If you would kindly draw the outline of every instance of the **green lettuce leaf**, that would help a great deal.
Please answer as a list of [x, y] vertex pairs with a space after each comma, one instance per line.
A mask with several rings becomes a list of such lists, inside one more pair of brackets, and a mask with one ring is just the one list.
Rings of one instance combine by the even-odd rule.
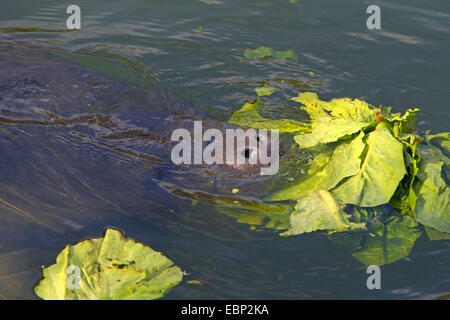
[[405, 145], [404, 152], [405, 165], [407, 173], [400, 183], [398, 187], [390, 201], [390, 204], [402, 214], [409, 214], [414, 216], [415, 205], [417, 200], [417, 196], [413, 188], [419, 168], [417, 167], [420, 160], [420, 155], [416, 151], [418, 145], [420, 140], [417, 136], [410, 134], [408, 137], [401, 140]]
[[363, 101], [358, 99], [342, 98], [329, 101], [324, 101], [319, 99], [317, 93], [311, 92], [299, 93], [297, 97], [295, 97], [290, 99], [305, 105], [301, 108], [308, 112], [312, 120], [321, 117], [328, 115], [338, 118], [353, 119], [362, 122], [371, 122], [379, 109], [374, 107]]
[[280, 133], [287, 132], [296, 133], [309, 132], [310, 128], [309, 124], [304, 123], [288, 119], [282, 119], [278, 120], [274, 119], [268, 119], [263, 117], [259, 114], [258, 109], [262, 106], [262, 102], [258, 99], [254, 104], [247, 103], [239, 110], [233, 113], [232, 117], [227, 121], [240, 126], [253, 128], [258, 129], [265, 129], [269, 130], [274, 129], [278, 129]]
[[367, 149], [361, 167], [356, 175], [349, 178], [339, 185], [332, 191], [334, 196], [345, 203], [354, 204], [363, 207], [372, 207], [387, 203], [393, 195], [399, 183], [403, 178], [406, 172], [403, 156], [403, 144], [393, 137], [389, 130], [384, 123], [380, 123], [377, 127], [375, 131], [369, 133], [366, 141]]
[[419, 164], [419, 172], [417, 175], [418, 183], [414, 186], [414, 190], [418, 197], [416, 202], [415, 211], [416, 220], [423, 224], [442, 232], [450, 233], [450, 190], [443, 176], [443, 169], [444, 163], [435, 152], [427, 148], [421, 148], [421, 160]]
[[339, 99], [335, 99], [328, 102], [320, 100], [315, 93], [308, 92], [297, 95], [299, 96], [290, 99], [305, 105], [301, 108], [308, 112], [311, 119], [311, 133], [294, 136], [294, 138], [297, 144], [304, 148], [309, 148], [319, 144], [334, 142], [340, 139], [349, 137], [374, 123], [374, 118], [377, 109], [372, 110], [366, 102], [357, 99], [353, 100], [347, 98]]
[[349, 221], [347, 215], [328, 191], [324, 190], [318, 190], [305, 197], [299, 199], [296, 207], [290, 218], [290, 229], [287, 231], [280, 234], [282, 236], [289, 236], [321, 230], [327, 230], [330, 232], [344, 231], [350, 229], [365, 229], [365, 223], [354, 223]]
[[349, 137], [351, 135], [360, 131], [371, 123], [362, 123], [351, 119], [335, 118], [322, 118], [312, 122], [312, 133], [297, 135], [294, 138], [295, 142], [302, 148], [310, 148], [320, 144], [334, 142], [340, 139]]
[[[429, 212], [424, 212], [425, 202], [429, 203], [427, 210], [432, 210], [431, 204], [437, 205], [438, 212], [433, 214], [439, 214], [446, 209], [446, 202], [449, 194], [444, 191], [439, 196], [439, 192], [433, 196], [433, 193], [428, 191], [436, 188], [430, 188], [429, 181], [433, 184], [438, 183], [443, 189], [447, 188], [446, 183], [440, 174], [439, 168], [443, 168], [444, 173], [448, 172], [449, 158], [444, 154], [447, 152], [446, 145], [449, 141], [449, 133], [445, 132], [432, 135], [424, 135], [426, 145], [419, 145], [420, 139], [418, 136], [411, 134], [403, 135], [401, 141], [407, 146], [405, 154], [405, 159], [407, 170], [407, 176], [403, 179], [391, 201], [392, 206], [403, 214], [408, 213], [414, 216], [416, 210], [415, 206], [418, 198], [417, 190], [423, 188], [423, 193], [420, 197], [420, 201], [421, 205], [418, 209], [419, 214], [422, 215], [422, 219], [424, 219], [423, 215], [428, 216]], [[427, 173], [422, 171], [433, 166], [430, 161], [435, 163], [434, 176], [437, 178], [427, 181]], [[419, 172], [420, 155], [416, 149], [418, 149], [425, 157]], [[419, 174], [422, 180], [416, 178]], [[441, 165], [440, 161], [442, 161], [445, 167]]]
[[347, 177], [355, 175], [359, 172], [361, 161], [360, 156], [364, 149], [365, 145], [362, 139], [365, 134], [362, 133], [354, 139], [343, 142], [337, 146], [329, 157], [323, 158], [326, 153], [313, 159], [312, 168], [322, 166], [320, 170], [310, 170], [302, 177], [301, 182], [285, 189], [275, 192], [268, 197], [267, 200], [294, 200], [307, 195], [313, 191], [319, 189], [329, 190], [333, 188], [342, 180]]
[[258, 96], [268, 96], [272, 95], [275, 91], [275, 89], [271, 87], [268, 87], [266, 84], [262, 87], [255, 88], [255, 90]]
[[394, 114], [387, 117], [392, 122], [393, 126], [393, 133], [397, 138], [401, 138], [405, 134], [410, 134], [414, 132], [414, 127], [417, 117], [416, 113], [421, 109], [416, 108], [414, 109], [408, 109], [402, 117], [400, 114]]
[[[104, 238], [98, 238], [82, 241], [73, 246], [66, 246], [58, 256], [55, 264], [42, 270], [44, 277], [34, 289], [35, 293], [44, 300], [90, 300], [107, 299], [120, 300], [131, 299], [148, 300], [160, 298], [170, 289], [181, 281], [183, 276], [181, 269], [173, 265], [173, 262], [149, 247], [131, 240], [126, 240], [119, 230], [107, 229]], [[76, 268], [79, 268], [79, 286], [71, 279], [76, 279]]]
[[276, 59], [291, 59], [297, 61], [298, 61], [299, 58], [297, 54], [292, 50], [285, 51], [281, 51], [266, 47], [261, 47], [252, 50], [248, 49], [247, 49], [244, 54], [246, 58], [253, 59], [260, 59], [268, 57]]

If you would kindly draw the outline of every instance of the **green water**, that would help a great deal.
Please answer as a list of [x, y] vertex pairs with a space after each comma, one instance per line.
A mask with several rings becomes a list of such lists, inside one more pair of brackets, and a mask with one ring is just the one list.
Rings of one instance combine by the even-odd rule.
[[[367, 30], [366, 25], [368, 1], [301, 0], [295, 4], [287, 0], [165, 1], [76, 1], [81, 8], [82, 30], [68, 33], [65, 26], [67, 4], [60, 1], [6, 1], [0, 4], [0, 41], [35, 45], [50, 48], [59, 56], [83, 66], [144, 89], [164, 90], [224, 121], [246, 101], [253, 101], [256, 95], [254, 88], [266, 84], [278, 90], [268, 101], [268, 113], [277, 118], [291, 113], [293, 109], [285, 106], [288, 98], [302, 91], [315, 91], [324, 99], [343, 97], [361, 98], [375, 105], [390, 105], [397, 113], [412, 107], [421, 107], [417, 130], [449, 131], [450, 40], [450, 3], [446, 1], [399, 0], [394, 2], [376, 1], [382, 11], [381, 30]], [[66, 243], [74, 243], [87, 237], [101, 236], [104, 227], [112, 225], [123, 230], [126, 234], [163, 252], [191, 276], [185, 280], [198, 279], [207, 282], [208, 286], [179, 285], [167, 295], [167, 299], [202, 298], [266, 299], [433, 298], [450, 293], [450, 241], [430, 241], [424, 232], [416, 242], [409, 256], [382, 267], [382, 290], [368, 290], [366, 286], [366, 267], [352, 257], [349, 247], [329, 240], [327, 234], [319, 232], [285, 239], [272, 230], [251, 230], [248, 225], [215, 211], [211, 205], [163, 196], [155, 207], [156, 200], [133, 198], [133, 204], [118, 202], [111, 210], [112, 218], [54, 237], [35, 231], [31, 225], [0, 238], [0, 298], [35, 298], [31, 289], [40, 278], [40, 266], [52, 264], [57, 254]], [[244, 57], [244, 50], [265, 46], [280, 50], [295, 50], [300, 60], [249, 60]], [[25, 191], [22, 197], [8, 200], [20, 209], [26, 195]], [[157, 210], [174, 213], [152, 219]], [[1, 220], [6, 231], [9, 220]], [[134, 210], [127, 215], [119, 215], [124, 211]]]

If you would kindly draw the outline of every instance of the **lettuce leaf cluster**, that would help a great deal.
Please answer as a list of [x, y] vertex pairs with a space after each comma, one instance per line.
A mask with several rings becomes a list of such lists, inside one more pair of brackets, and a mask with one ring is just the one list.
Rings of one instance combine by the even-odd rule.
[[302, 172], [296, 180], [287, 185], [278, 185], [265, 200], [273, 201], [290, 200], [297, 201], [297, 207], [291, 215], [290, 229], [282, 235], [291, 235], [320, 230], [336, 231], [353, 229], [362, 226], [352, 224], [342, 210], [338, 210], [335, 204], [352, 205], [358, 208], [374, 208], [389, 204], [402, 214], [410, 216], [413, 220], [441, 232], [450, 233], [450, 218], [448, 177], [450, 137], [448, 132], [431, 135], [427, 133], [421, 137], [413, 130], [419, 108], [409, 109], [403, 114], [391, 112], [391, 107], [375, 107], [361, 100], [345, 98], [323, 101], [314, 92], [304, 92], [290, 99], [301, 104], [301, 109], [307, 112], [311, 121], [305, 122], [286, 119], [273, 120], [262, 117], [258, 111], [261, 106], [260, 99], [253, 104], [247, 103], [231, 117], [230, 122], [247, 127], [270, 129], [278, 129], [282, 132], [292, 134], [295, 142], [300, 148], [311, 151], [315, 155], [307, 166], [298, 170]]

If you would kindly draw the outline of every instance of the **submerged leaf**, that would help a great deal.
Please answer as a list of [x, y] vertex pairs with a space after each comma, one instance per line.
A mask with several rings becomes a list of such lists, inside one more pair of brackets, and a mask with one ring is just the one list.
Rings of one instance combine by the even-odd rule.
[[[431, 135], [425, 135], [425, 139], [428, 145], [433, 151], [433, 152], [440, 160], [444, 161], [447, 166], [450, 166], [450, 158], [443, 152], [447, 152], [447, 155], [450, 151], [450, 132], [442, 132], [444, 133], [440, 133]], [[437, 144], [438, 146], [435, 145]]]
[[425, 230], [428, 237], [431, 241], [446, 240], [450, 240], [450, 233], [441, 232], [437, 230], [430, 227], [425, 226]]
[[281, 234], [283, 236], [287, 236], [296, 235], [308, 232], [313, 232], [319, 230], [327, 230], [331, 232], [341, 231], [349, 229], [361, 229], [365, 228], [365, 223], [353, 223], [348, 220], [348, 217], [329, 192], [325, 190], [317, 190], [309, 195], [299, 199], [295, 211], [291, 214], [289, 230]]
[[450, 132], [442, 132], [444, 133], [440, 133], [432, 135], [426, 135], [428, 141], [432, 141], [436, 140], [439, 145], [447, 151], [450, 152]]
[[372, 207], [388, 203], [406, 172], [403, 156], [403, 147], [402, 143], [395, 139], [383, 123], [380, 123], [375, 131], [369, 133], [366, 143], [367, 145], [367, 151], [359, 172], [355, 175], [349, 178], [333, 190], [333, 195], [344, 202], [357, 205], [363, 207]]
[[214, 205], [216, 210], [221, 213], [225, 214], [236, 219], [238, 223], [248, 224], [255, 227], [258, 226], [262, 228], [281, 230], [286, 230], [289, 226], [289, 218], [294, 205], [286, 204], [269, 204], [251, 199], [242, 198], [236, 195], [230, 196], [223, 196], [194, 190], [182, 189], [176, 186], [166, 184], [164, 188], [176, 196], [201, 202], [207, 204]]
[[66, 246], [62, 252], [57, 256], [57, 263], [43, 270], [44, 277], [34, 289], [35, 293], [44, 300], [86, 300], [111, 299], [115, 300], [136, 299], [150, 300], [160, 298], [170, 289], [181, 281], [183, 276], [181, 269], [173, 265], [173, 262], [149, 247], [131, 240], [126, 240], [119, 230], [107, 229], [104, 238], [98, 238], [82, 241], [73, 246]]
[[251, 209], [247, 209], [243, 207], [238, 207], [240, 203], [236, 203], [236, 207], [216, 207], [216, 210], [221, 213], [234, 218], [238, 223], [250, 225], [252, 229], [262, 229], [285, 230], [289, 228], [290, 213], [292, 210], [291, 206], [283, 205], [279, 205], [283, 212], [278, 209], [273, 210], [274, 205], [265, 205], [261, 204], [259, 208]]
[[396, 261], [409, 255], [413, 247], [415, 242], [422, 232], [418, 227], [418, 223], [410, 216], [406, 216], [400, 217], [396, 216], [392, 216], [383, 224], [375, 230], [369, 233], [366, 233], [362, 240], [359, 248], [353, 254], [354, 258], [366, 265], [376, 265], [380, 266], [386, 264]]

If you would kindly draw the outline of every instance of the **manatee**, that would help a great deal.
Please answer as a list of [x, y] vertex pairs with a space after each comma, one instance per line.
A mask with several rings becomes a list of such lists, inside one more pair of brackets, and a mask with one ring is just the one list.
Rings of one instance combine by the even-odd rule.
[[[206, 112], [163, 91], [129, 84], [57, 57], [48, 49], [10, 42], [0, 44], [0, 156], [0, 277], [0, 298], [33, 298], [30, 282], [39, 280], [42, 260], [53, 261], [56, 249], [90, 235], [98, 236], [99, 229], [112, 225], [118, 227], [150, 220], [157, 232], [178, 212], [166, 204], [173, 202], [180, 190], [201, 190], [213, 194], [231, 194], [232, 188], [238, 188], [243, 196], [257, 197], [261, 183], [271, 177], [260, 175], [260, 166], [246, 164], [237, 166], [217, 165], [174, 165], [169, 157], [175, 143], [169, 138], [175, 128], [192, 129], [194, 120], [202, 120], [205, 128], [217, 128], [221, 130], [235, 127], [216, 119]], [[43, 254], [42, 248], [53, 248]]]

